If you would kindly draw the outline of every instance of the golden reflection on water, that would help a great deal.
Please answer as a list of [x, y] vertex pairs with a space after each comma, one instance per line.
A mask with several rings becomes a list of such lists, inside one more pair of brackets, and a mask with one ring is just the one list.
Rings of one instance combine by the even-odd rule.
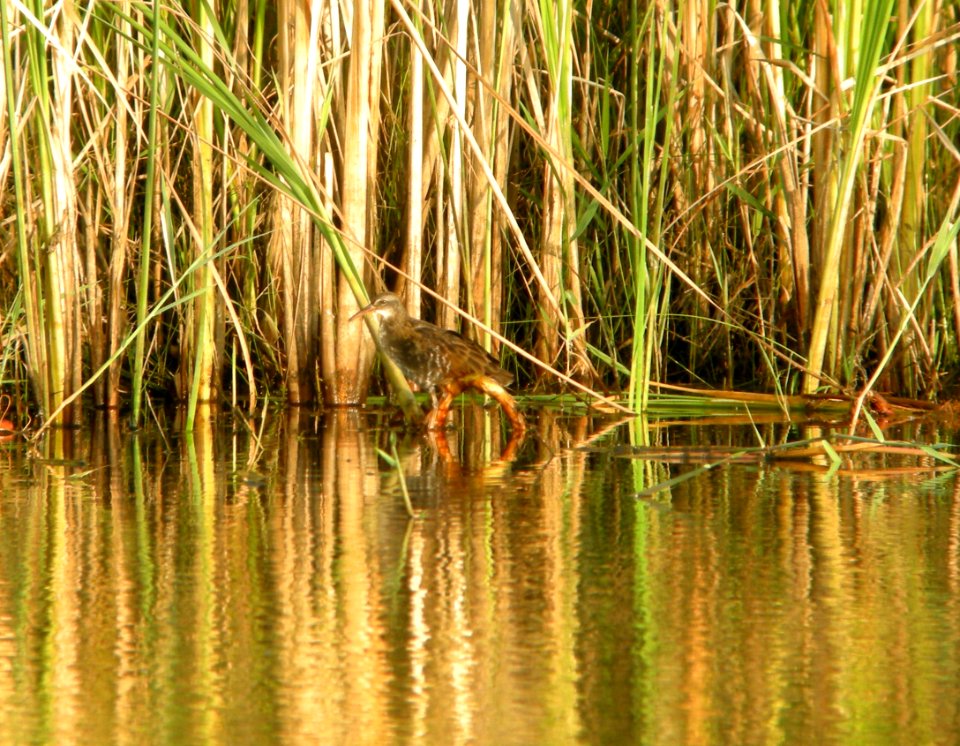
[[715, 469], [648, 500], [634, 497], [652, 482], [681, 472], [630, 457], [629, 435], [605, 422], [544, 412], [522, 442], [501, 437], [498, 415], [467, 407], [457, 430], [440, 437], [393, 432], [417, 518], [408, 520], [400, 495], [399, 474], [378, 458], [392, 437], [379, 415], [344, 409], [319, 418], [295, 410], [245, 422], [203, 416], [193, 436], [162, 429], [128, 435], [116, 418], [95, 421], [87, 431], [52, 432], [40, 453], [12, 444], [0, 451], [0, 743], [590, 743], [949, 742], [960, 738], [959, 500], [954, 478], [877, 480], [874, 472], [841, 476], [761, 464]]

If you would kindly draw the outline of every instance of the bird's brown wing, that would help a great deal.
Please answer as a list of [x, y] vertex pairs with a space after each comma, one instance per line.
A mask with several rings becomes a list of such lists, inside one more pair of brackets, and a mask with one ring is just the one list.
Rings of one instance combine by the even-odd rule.
[[432, 330], [440, 332], [436, 337], [437, 346], [442, 348], [449, 363], [449, 376], [454, 379], [458, 379], [478, 375], [488, 376], [502, 385], [509, 385], [513, 380], [513, 375], [502, 368], [497, 360], [476, 343], [455, 332], [432, 327]]

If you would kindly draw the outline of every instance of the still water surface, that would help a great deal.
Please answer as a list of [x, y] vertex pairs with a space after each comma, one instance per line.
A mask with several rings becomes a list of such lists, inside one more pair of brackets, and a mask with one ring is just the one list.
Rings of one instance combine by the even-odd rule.
[[[552, 744], [955, 743], [960, 741], [960, 499], [955, 479], [917, 465], [897, 473], [884, 462], [834, 474], [813, 464], [754, 463], [718, 467], [651, 497], [637, 497], [648, 485], [694, 468], [635, 457], [629, 425], [543, 413], [520, 444], [503, 441], [497, 420], [474, 412], [444, 441], [390, 429], [378, 415], [345, 411], [317, 418], [291, 412], [245, 423], [224, 417], [190, 436], [157, 430], [132, 435], [101, 420], [82, 432], [53, 434], [42, 446], [0, 445], [0, 744], [384, 744]], [[735, 428], [655, 428], [655, 443], [733, 442], [742, 436]], [[416, 517], [406, 514], [397, 472], [377, 455], [393, 435]], [[770, 425], [765, 435], [781, 438], [785, 425]]]

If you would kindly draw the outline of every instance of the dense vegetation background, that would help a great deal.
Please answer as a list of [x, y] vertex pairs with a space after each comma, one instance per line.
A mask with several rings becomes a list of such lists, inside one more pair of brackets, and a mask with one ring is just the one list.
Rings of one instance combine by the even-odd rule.
[[568, 2], [224, 2], [151, 5], [137, 2], [17, 3], [0, 0], [3, 48], [0, 183], [0, 383], [19, 403], [34, 401], [47, 417], [73, 422], [80, 401], [143, 412], [145, 395], [175, 395], [189, 402], [190, 422], [198, 402], [245, 395], [251, 408], [266, 395], [294, 402], [360, 402], [367, 394], [374, 354], [363, 325], [346, 323], [367, 292], [400, 289], [414, 312], [450, 327], [460, 323], [455, 306], [482, 322], [483, 336], [527, 384], [555, 384], [558, 374], [597, 388], [626, 391], [629, 405], [642, 408], [651, 380], [670, 380], [783, 392], [872, 386], [910, 396], [935, 396], [954, 381], [960, 328], [958, 86], [960, 3], [948, 2]]

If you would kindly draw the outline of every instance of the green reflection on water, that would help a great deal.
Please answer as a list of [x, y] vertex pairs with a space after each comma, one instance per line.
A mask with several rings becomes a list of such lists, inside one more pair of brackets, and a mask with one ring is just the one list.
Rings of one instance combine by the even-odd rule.
[[954, 480], [884, 462], [833, 475], [814, 465], [745, 464], [717, 468], [643, 500], [636, 495], [692, 466], [632, 457], [630, 442], [738, 445], [741, 433], [728, 428], [655, 430], [639, 438], [606, 421], [544, 413], [524, 442], [509, 442], [499, 434], [499, 419], [472, 408], [446, 439], [400, 433], [398, 451], [417, 517], [408, 520], [394, 471], [377, 461], [389, 435], [376, 416], [344, 411], [319, 419], [292, 414], [269, 417], [264, 428], [212, 421], [194, 435], [122, 434], [117, 423], [95, 422], [87, 432], [59, 433], [41, 459], [12, 444], [0, 450], [0, 743], [487, 743], [593, 743], [946, 742], [958, 740], [960, 513]]

